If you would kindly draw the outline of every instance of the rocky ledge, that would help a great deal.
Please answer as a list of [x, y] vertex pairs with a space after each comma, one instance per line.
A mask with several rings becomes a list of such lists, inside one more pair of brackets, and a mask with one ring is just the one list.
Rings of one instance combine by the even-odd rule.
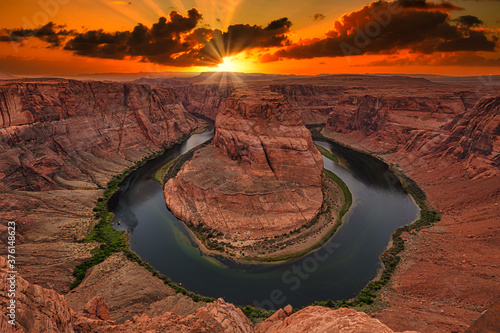
[[225, 239], [244, 241], [262, 239], [284, 234], [310, 223], [317, 215], [322, 205], [323, 197], [321, 186], [323, 167], [322, 157], [314, 145], [310, 134], [298, 116], [291, 108], [284, 96], [265, 89], [254, 90], [240, 89], [229, 97], [224, 108], [217, 116], [213, 144], [197, 151], [192, 159], [184, 165], [175, 178], [170, 179], [165, 186], [164, 192], [167, 205], [178, 218], [197, 227], [202, 226], [214, 230], [214, 234], [223, 234]]

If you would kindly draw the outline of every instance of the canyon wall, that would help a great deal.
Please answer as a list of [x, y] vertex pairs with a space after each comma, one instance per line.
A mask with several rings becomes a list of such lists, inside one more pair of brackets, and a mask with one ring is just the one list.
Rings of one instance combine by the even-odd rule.
[[[380, 300], [392, 305], [374, 316], [395, 330], [412, 329], [424, 332], [463, 331], [484, 311], [497, 301], [500, 289], [495, 280], [500, 273], [498, 263], [500, 238], [500, 197], [499, 142], [500, 128], [499, 91], [489, 87], [487, 96], [468, 92], [462, 87], [441, 87], [431, 89], [421, 87], [405, 93], [400, 91], [398, 96], [381, 88], [370, 93], [345, 95], [329, 116], [326, 126], [322, 133], [342, 143], [374, 154], [415, 180], [427, 195], [428, 205], [440, 212], [442, 220], [414, 235], [404, 234], [405, 250], [401, 256], [401, 261], [392, 279], [393, 287], [383, 289]], [[448, 88], [448, 94], [441, 93]]]
[[270, 87], [271, 91], [283, 94], [287, 99], [292, 108], [296, 111], [306, 125], [315, 124], [322, 124], [326, 123], [328, 116], [337, 104], [345, 88], [341, 85], [331, 85], [297, 84], [271, 84]]
[[[132, 331], [170, 327], [186, 331], [194, 327], [208, 332], [247, 322], [230, 305], [220, 302], [208, 308], [177, 295], [143, 268], [123, 258], [110, 257], [98, 267], [94, 267], [79, 288], [68, 294], [74, 265], [91, 256], [90, 251], [98, 244], [76, 242], [86, 235], [93, 222], [92, 208], [108, 180], [148, 154], [172, 143], [196, 127], [196, 120], [186, 112], [185, 103], [190, 111], [216, 117], [226, 101], [217, 94], [204, 96], [195, 88], [181, 96], [176, 90], [142, 85], [61, 80], [23, 80], [0, 83], [0, 239], [5, 242], [5, 221], [15, 220], [18, 228], [18, 257], [19, 287], [20, 331], [32, 331], [29, 322], [34, 322], [42, 331], [101, 330]], [[426, 192], [429, 204], [441, 213], [442, 221], [415, 234], [403, 234], [405, 245], [401, 261], [391, 280], [391, 285], [379, 293], [385, 309], [370, 314], [395, 331], [414, 330], [424, 332], [463, 331], [497, 300], [500, 290], [498, 285], [500, 248], [500, 187], [498, 147], [500, 90], [486, 98], [474, 92], [476, 88], [431, 83], [422, 79], [352, 76], [319, 77], [267, 83], [286, 96], [290, 104], [299, 109], [303, 120], [308, 109], [322, 116], [331, 108], [324, 134], [340, 142], [375, 154], [413, 178]], [[292, 314], [279, 312], [263, 326], [251, 328], [259, 332], [300, 331], [302, 322], [326, 326], [338, 315], [332, 310], [314, 307]], [[100, 293], [109, 304], [109, 314], [114, 324], [102, 319], [91, 319], [92, 315], [84, 311], [85, 305]], [[235, 165], [251, 155], [245, 148], [233, 160], [213, 146], [210, 158], [217, 156]], [[367, 317], [344, 312], [341, 317], [354, 323]], [[10, 331], [3, 312], [0, 316], [0, 331]], [[0, 298], [4, 309], [8, 300], [3, 289]], [[240, 150], [236, 145], [228, 144], [231, 155]], [[5, 260], [1, 257], [0, 264], [4, 280]], [[230, 136], [221, 136], [220, 142], [232, 142]], [[310, 123], [317, 123], [316, 116], [310, 116]], [[311, 88], [307, 86], [329, 86], [333, 88]], [[339, 85], [343, 90], [339, 97], [336, 91]], [[115, 289], [121, 297], [114, 297]]]
[[372, 95], [345, 94], [327, 118], [326, 130], [340, 134], [345, 134], [359, 141], [373, 142], [379, 152], [395, 152], [404, 150], [418, 157], [428, 156], [436, 158], [448, 156], [466, 164], [466, 172], [471, 178], [485, 173], [488, 175], [497, 173], [500, 159], [498, 144], [499, 127], [499, 99], [494, 97], [486, 97], [478, 101], [475, 105], [471, 104], [472, 98], [465, 99], [463, 93], [429, 94], [421, 96], [388, 96], [380, 93]]
[[222, 86], [214, 84], [201, 84], [199, 85], [190, 85], [178, 87], [174, 87], [173, 89], [176, 95], [188, 112], [198, 115], [201, 115], [210, 119], [214, 120], [219, 112], [224, 107], [226, 99], [231, 95], [235, 88], [233, 85], [226, 86]]
[[128, 84], [58, 80], [42, 80], [38, 81], [21, 81], [1, 82], [0, 87], [0, 158], [3, 162], [0, 166], [0, 190], [45, 190], [61, 188], [78, 189], [96, 188], [105, 185], [110, 175], [129, 166], [132, 162], [174, 143], [181, 137], [189, 134], [197, 125], [195, 118], [188, 114], [171, 89]]
[[[143, 158], [176, 142], [182, 137], [190, 134], [198, 125], [197, 120], [186, 111], [171, 89], [157, 89], [142, 85], [50, 79], [32, 80], [0, 81], [0, 239], [5, 242], [7, 221], [16, 221], [17, 243], [19, 271], [30, 281], [62, 293], [67, 292], [74, 279], [72, 273], [76, 264], [90, 257], [90, 252], [97, 244], [80, 242], [95, 222], [93, 208], [109, 180]], [[6, 247], [2, 247], [0, 254], [6, 254]]]

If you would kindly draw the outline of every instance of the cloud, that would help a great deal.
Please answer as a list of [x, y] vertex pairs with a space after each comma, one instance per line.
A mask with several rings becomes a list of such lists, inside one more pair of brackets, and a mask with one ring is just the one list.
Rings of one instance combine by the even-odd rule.
[[200, 54], [204, 60], [211, 62], [217, 61], [224, 57], [236, 54], [245, 50], [256, 48], [263, 48], [278, 47], [288, 45], [289, 41], [286, 35], [290, 30], [292, 23], [286, 18], [281, 18], [271, 22], [264, 28], [256, 25], [242, 24], [230, 25], [225, 33], [219, 30], [215, 30], [213, 34], [213, 38], [208, 41], [200, 51]]
[[318, 13], [314, 15], [314, 19], [315, 21], [319, 21], [325, 19], [326, 17], [326, 16], [320, 13]]
[[430, 11], [428, 10], [451, 11], [457, 11], [465, 9], [457, 6], [452, 3], [447, 1], [443, 1], [439, 3], [429, 2], [425, 0], [399, 0], [394, 2], [396, 4], [404, 8], [412, 9], [417, 10], [423, 10]]
[[483, 21], [482, 21], [478, 18], [476, 16], [470, 15], [464, 15], [466, 16], [461, 16], [454, 20], [460, 25], [470, 27], [475, 27], [483, 25]]
[[50, 48], [60, 47], [67, 36], [71, 36], [77, 33], [75, 30], [68, 30], [64, 29], [66, 25], [57, 25], [53, 22], [48, 22], [46, 25], [42, 26], [37, 29], [2, 29], [0, 32], [0, 42], [22, 42], [25, 38], [35, 37], [40, 39], [50, 44]]
[[196, 65], [215, 66], [221, 62], [223, 57], [255, 48], [267, 48], [287, 45], [289, 41], [286, 35], [290, 30], [291, 23], [286, 17], [271, 22], [265, 27], [247, 24], [237, 24], [229, 26], [227, 31], [215, 30], [205, 27], [198, 27], [202, 20], [202, 16], [197, 9], [191, 8], [184, 17], [176, 11], [171, 11], [168, 20], [162, 17], [150, 28], [140, 23], [131, 31], [106, 32], [102, 30], [93, 30], [78, 34], [64, 45], [64, 49], [81, 56], [115, 59], [124, 59], [128, 57], [139, 57], [141, 61], [176, 66], [192, 66]]
[[429, 54], [436, 52], [475, 51], [495, 51], [497, 38], [483, 30], [473, 28], [482, 22], [475, 17], [463, 16], [455, 21], [451, 19], [446, 10], [457, 10], [461, 8], [447, 2], [435, 3], [418, 0], [403, 0], [392, 2], [380, 1], [374, 2], [358, 10], [345, 15], [335, 22], [333, 29], [326, 33], [326, 38], [302, 41], [278, 51], [271, 56], [264, 57], [264, 61], [274, 61], [287, 58], [300, 59], [320, 57], [337, 57], [366, 54], [393, 54], [401, 50], [407, 50], [418, 53]]

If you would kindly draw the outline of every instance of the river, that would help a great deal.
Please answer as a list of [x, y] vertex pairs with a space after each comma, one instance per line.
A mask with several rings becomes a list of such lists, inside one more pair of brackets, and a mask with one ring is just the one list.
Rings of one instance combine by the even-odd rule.
[[340, 165], [324, 157], [325, 168], [335, 173], [346, 183], [353, 195], [353, 205], [344, 217], [343, 224], [325, 245], [306, 256], [289, 262], [269, 264], [255, 264], [239, 263], [219, 256], [214, 257], [203, 254], [191, 238], [185, 225], [169, 212], [165, 204], [161, 185], [153, 180], [154, 173], [169, 161], [213, 137], [213, 131], [192, 136], [185, 142], [171, 149], [161, 156], [147, 163], [125, 179], [119, 190], [110, 200], [109, 207], [115, 214], [115, 221], [122, 221], [114, 227], [119, 230], [127, 230], [131, 235], [130, 239], [131, 249], [160, 272], [187, 289], [205, 296], [218, 297], [238, 305], [248, 304], [269, 309], [278, 308], [288, 304], [297, 307], [308, 305], [317, 300], [335, 300], [353, 298], [376, 274], [381, 265], [379, 257], [386, 248], [394, 230], [415, 220], [420, 214], [417, 206], [385, 164], [372, 157], [326, 141], [314, 141], [340, 157]]

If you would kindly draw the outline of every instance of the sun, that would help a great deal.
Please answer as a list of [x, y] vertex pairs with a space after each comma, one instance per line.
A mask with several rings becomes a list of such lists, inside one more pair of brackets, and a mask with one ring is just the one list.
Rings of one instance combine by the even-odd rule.
[[238, 63], [237, 65], [235, 57], [225, 57], [222, 59], [222, 63], [219, 64], [216, 69], [217, 72], [236, 72], [240, 69]]

